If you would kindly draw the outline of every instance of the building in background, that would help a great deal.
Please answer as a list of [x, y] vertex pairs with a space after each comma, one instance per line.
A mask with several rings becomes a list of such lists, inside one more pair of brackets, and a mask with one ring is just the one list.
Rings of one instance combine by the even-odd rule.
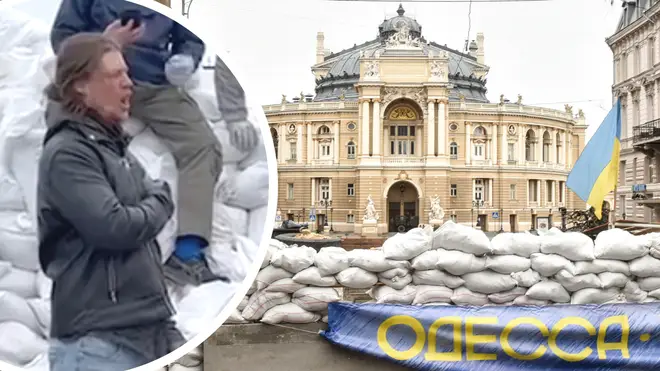
[[614, 99], [622, 99], [622, 122], [620, 168], [616, 199], [616, 215], [618, 219], [649, 222], [660, 222], [660, 121], [658, 96], [660, 92], [659, 38], [660, 18], [660, 3], [648, 0], [625, 1], [622, 15], [615, 34], [606, 40], [614, 55], [614, 83], [612, 88]]
[[[445, 219], [491, 231], [528, 229], [548, 222], [560, 224], [558, 208], [583, 209], [586, 205], [564, 186], [567, 175], [585, 144], [585, 118], [581, 111], [574, 113], [569, 105], [564, 111], [523, 105], [521, 95], [511, 102], [501, 95], [499, 102], [491, 103], [486, 99], [486, 78], [489, 68], [485, 63], [484, 35], [480, 33], [469, 45], [469, 52], [464, 53], [424, 39], [421, 24], [406, 15], [401, 5], [396, 16], [380, 23], [378, 38], [336, 53], [325, 51], [323, 33], [317, 35], [316, 64], [311, 68], [316, 77], [316, 95], [305, 95], [264, 107], [276, 149], [279, 173], [278, 207], [284, 219], [307, 222], [312, 212], [318, 228], [328, 221], [334, 231], [361, 233], [368, 199], [372, 199], [378, 218], [378, 233], [404, 230], [429, 222], [432, 200], [438, 197]], [[326, 210], [324, 200], [332, 200], [332, 206]]]

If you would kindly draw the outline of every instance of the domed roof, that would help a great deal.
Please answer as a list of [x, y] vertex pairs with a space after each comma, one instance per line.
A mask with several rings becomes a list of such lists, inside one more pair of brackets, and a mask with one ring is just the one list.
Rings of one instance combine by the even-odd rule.
[[379, 34], [382, 39], [387, 39], [390, 35], [399, 31], [404, 25], [408, 28], [410, 32], [413, 37], [421, 37], [422, 29], [421, 25], [415, 20], [411, 18], [404, 15], [405, 11], [400, 3], [398, 10], [397, 9], [398, 16], [383, 21], [379, 27]]

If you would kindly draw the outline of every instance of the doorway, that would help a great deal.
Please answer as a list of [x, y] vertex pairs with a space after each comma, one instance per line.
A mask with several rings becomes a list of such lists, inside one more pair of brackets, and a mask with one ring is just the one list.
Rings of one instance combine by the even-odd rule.
[[517, 215], [515, 214], [510, 214], [509, 218], [510, 226], [510, 231], [516, 233], [514, 232], [518, 232], [517, 217]]
[[488, 231], [488, 221], [487, 214], [479, 214], [477, 217], [477, 225], [481, 230], [485, 232]]
[[316, 215], [317, 219], [317, 233], [322, 233], [324, 232], [325, 216], [324, 214], [318, 214]]
[[419, 196], [416, 188], [411, 184], [403, 180], [392, 185], [389, 190], [387, 196], [387, 206], [388, 228], [389, 232], [394, 232], [405, 233], [411, 229], [416, 228], [419, 224]]

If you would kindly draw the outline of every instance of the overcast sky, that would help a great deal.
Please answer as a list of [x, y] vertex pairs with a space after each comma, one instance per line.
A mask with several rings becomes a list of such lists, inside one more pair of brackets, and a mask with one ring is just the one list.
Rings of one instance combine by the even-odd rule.
[[[501, 93], [514, 102], [518, 94], [523, 94], [523, 103], [563, 109], [565, 102], [584, 110], [591, 133], [605, 116], [611, 105], [612, 55], [604, 39], [613, 33], [621, 11], [620, 0], [611, 5], [609, 0], [550, 0], [544, 2], [473, 3], [469, 13], [469, 3], [436, 3], [402, 2], [407, 15], [415, 18], [422, 26], [425, 39], [461, 50], [469, 30], [469, 39], [475, 39], [477, 31], [485, 34], [485, 61], [491, 68], [488, 78], [488, 98], [496, 103]], [[220, 45], [237, 62], [236, 71], [252, 99], [262, 104], [278, 104], [283, 93], [292, 98], [302, 92], [314, 92], [314, 79], [310, 67], [315, 61], [316, 32], [322, 31], [325, 35], [325, 47], [335, 52], [372, 39], [376, 36], [378, 26], [384, 18], [396, 15], [398, 2], [368, 2], [301, 0], [193, 0], [189, 16], [196, 25], [205, 25], [203, 38], [215, 45]], [[19, 7], [49, 22], [59, 2], [51, 0], [24, 0]], [[180, 8], [180, 2], [173, 0], [173, 7]]]

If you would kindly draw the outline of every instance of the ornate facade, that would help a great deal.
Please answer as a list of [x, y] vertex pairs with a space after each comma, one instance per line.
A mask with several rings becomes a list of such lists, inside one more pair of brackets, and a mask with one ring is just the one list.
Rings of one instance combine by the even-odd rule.
[[[486, 78], [489, 68], [485, 63], [483, 33], [470, 43], [468, 54], [423, 39], [421, 26], [399, 7], [399, 15], [383, 22], [376, 39], [337, 53], [324, 51], [324, 34], [318, 33], [317, 62], [312, 68], [317, 82], [315, 95], [305, 95], [264, 107], [276, 148], [279, 172], [279, 192], [278, 207], [284, 218], [307, 222], [313, 208], [318, 228], [327, 220], [335, 231], [361, 233], [366, 222], [365, 213], [378, 215], [376, 228], [381, 234], [443, 218], [493, 231], [529, 229], [536, 222], [560, 223], [558, 207], [584, 208], [584, 203], [565, 187], [566, 176], [584, 146], [586, 125], [581, 112], [574, 114], [569, 106], [563, 111], [523, 105], [521, 95], [513, 103], [501, 96], [498, 103], [489, 103], [486, 97]], [[326, 214], [324, 200], [333, 200]]]

